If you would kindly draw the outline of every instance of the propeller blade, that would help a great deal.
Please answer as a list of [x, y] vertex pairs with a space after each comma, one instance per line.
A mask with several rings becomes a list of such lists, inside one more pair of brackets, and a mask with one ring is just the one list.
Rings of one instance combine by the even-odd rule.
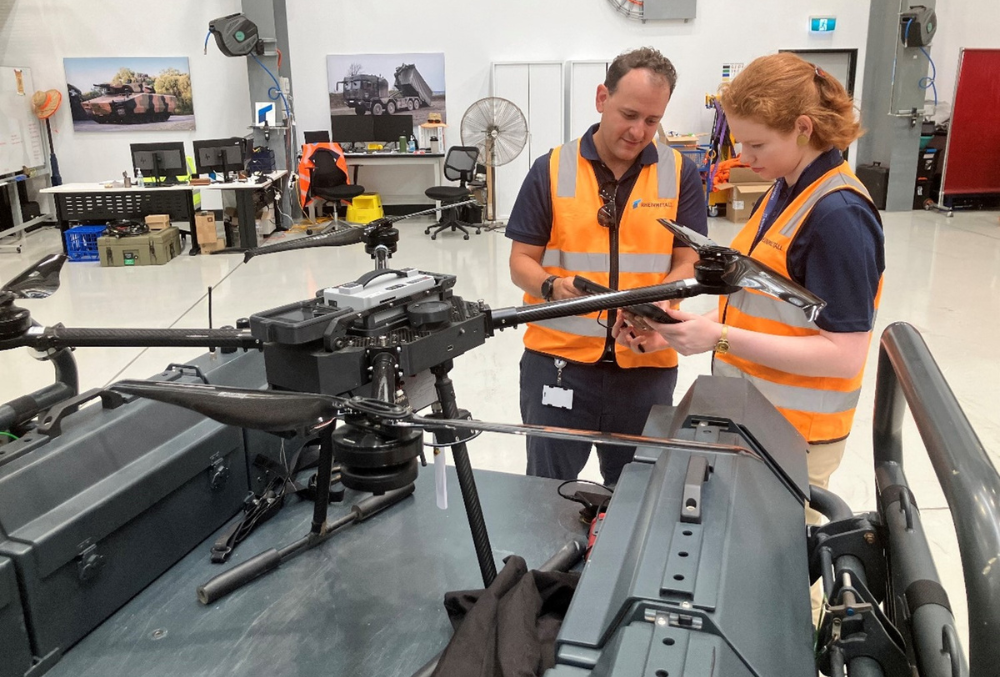
[[59, 253], [49, 255], [41, 259], [6, 283], [0, 290], [0, 292], [10, 292], [15, 298], [28, 299], [34, 299], [45, 298], [53, 294], [59, 287], [60, 282], [59, 277], [61, 269], [67, 258], [65, 254]]
[[699, 250], [706, 247], [719, 247], [716, 243], [707, 237], [685, 226], [676, 223], [667, 219], [658, 219], [659, 223], [673, 234], [675, 238], [686, 244], [695, 250]]
[[330, 246], [343, 246], [363, 242], [365, 230], [361, 228], [345, 228], [334, 232], [285, 241], [261, 247], [251, 248], [244, 253], [244, 262], [248, 261], [255, 256], [260, 255], [308, 248]]
[[492, 432], [523, 436], [586, 442], [601, 445], [620, 445], [675, 449], [679, 447], [698, 450], [729, 451], [736, 453], [752, 453], [743, 448], [730, 445], [708, 444], [683, 440], [672, 440], [633, 435], [600, 432], [540, 425], [495, 423], [464, 419], [440, 419], [414, 415], [408, 421], [394, 423], [401, 427], [416, 427], [429, 429], [445, 427], [462, 430]]
[[827, 303], [804, 287], [785, 277], [769, 267], [733, 249], [722, 248], [710, 239], [686, 227], [665, 219], [659, 219], [660, 224], [673, 233], [675, 237], [698, 251], [704, 257], [708, 248], [713, 248], [717, 251], [724, 250], [732, 255], [732, 259], [722, 277], [723, 281], [730, 285], [760, 291], [802, 309], [808, 319], [813, 322]]
[[781, 300], [801, 309], [809, 321], [815, 321], [826, 302], [799, 284], [783, 276], [766, 265], [749, 257], [740, 255], [732, 262], [723, 275], [723, 280], [731, 285], [759, 291]]
[[279, 391], [265, 391], [210, 385], [127, 380], [112, 384], [109, 388], [116, 391], [179, 406], [195, 411], [224, 424], [269, 432], [289, 432], [311, 427], [333, 418], [339, 413], [342, 399], [324, 395]]

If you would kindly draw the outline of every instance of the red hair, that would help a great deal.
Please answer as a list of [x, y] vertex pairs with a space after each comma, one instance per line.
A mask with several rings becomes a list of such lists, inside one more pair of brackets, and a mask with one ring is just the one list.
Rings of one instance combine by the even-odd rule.
[[720, 102], [727, 116], [745, 118], [758, 122], [781, 132], [792, 132], [798, 117], [804, 115], [811, 119], [814, 130], [809, 143], [817, 149], [836, 147], [843, 150], [863, 134], [852, 100], [840, 82], [827, 73], [792, 53], [784, 52], [755, 59], [729, 83], [720, 88]]

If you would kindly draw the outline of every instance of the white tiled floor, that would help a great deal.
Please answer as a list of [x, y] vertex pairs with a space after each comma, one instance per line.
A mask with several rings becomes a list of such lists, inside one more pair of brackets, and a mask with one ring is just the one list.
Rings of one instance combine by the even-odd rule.
[[[1000, 457], [1000, 418], [994, 409], [1000, 398], [1000, 361], [996, 354], [1000, 306], [1000, 223], [996, 212], [959, 213], [950, 219], [930, 212], [884, 214], [888, 264], [876, 334], [893, 322], [907, 321], [921, 332], [995, 465]], [[299, 251], [257, 258], [245, 265], [240, 256], [184, 256], [162, 267], [101, 269], [97, 263], [70, 263], [63, 269], [63, 286], [51, 299], [21, 302], [42, 324], [133, 327], [206, 326], [207, 318], [206, 287], [214, 286], [214, 311], [216, 327], [259, 310], [311, 297], [318, 288], [351, 280], [371, 268], [371, 261], [359, 247]], [[450, 232], [432, 242], [423, 234], [424, 222], [402, 222], [399, 250], [392, 264], [457, 275], [456, 293], [468, 299], [485, 299], [493, 308], [520, 304], [520, 294], [508, 280], [509, 241], [499, 233], [485, 233], [465, 241]], [[517, 363], [521, 351], [520, 332], [507, 330], [456, 362], [453, 376], [460, 404], [482, 420], [519, 421]], [[967, 636], [962, 572], [947, 506], [913, 424], [904, 429], [907, 475], [921, 508], [941, 574], [955, 609], [963, 639]], [[832, 487], [857, 511], [874, 509], [871, 427], [877, 347], [873, 343], [855, 427], [841, 469], [833, 476]], [[102, 386], [121, 377], [143, 378], [204, 351], [163, 349], [80, 349], [77, 353], [82, 389]], [[0, 403], [34, 390], [51, 381], [51, 367], [20, 351], [0, 353]], [[474, 467], [521, 473], [525, 469], [523, 439], [485, 434], [471, 446]], [[40, 256], [59, 248], [58, 234], [51, 229], [31, 236], [23, 254], [0, 254], [0, 280], [6, 280]], [[708, 372], [708, 357], [682, 359], [678, 398], [698, 374]], [[736, 231], [736, 225], [716, 218], [710, 225], [710, 236], [726, 244]], [[687, 309], [708, 310], [716, 299], [705, 297], [684, 302]], [[594, 457], [583, 477], [599, 479]]]

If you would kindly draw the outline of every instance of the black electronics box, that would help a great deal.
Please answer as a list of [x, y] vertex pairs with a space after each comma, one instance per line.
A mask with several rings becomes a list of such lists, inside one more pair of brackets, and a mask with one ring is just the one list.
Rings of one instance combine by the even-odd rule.
[[22, 607], [20, 601], [14, 563], [6, 557], [0, 557], [0, 674], [4, 677], [22, 677], [32, 666], [32, 656]]
[[864, 185], [868, 191], [876, 207], [882, 211], [886, 208], [889, 168], [881, 166], [881, 163], [876, 162], [872, 164], [860, 165], [857, 167], [856, 174], [858, 178]]
[[[119, 397], [104, 390], [100, 403], [84, 401], [102, 391], [81, 394], [81, 407], [62, 417], [52, 416], [61, 405], [50, 410], [37, 429], [0, 448], [0, 562], [12, 562], [35, 661], [57, 658], [240, 511], [249, 488], [248, 436], [239, 428], [222, 425], [190, 410], [140, 398]], [[186, 365], [174, 365], [151, 380], [261, 388], [265, 384], [263, 356], [258, 352], [204, 355]], [[3, 601], [5, 568], [0, 568], [0, 677], [25, 674], [5, 652], [16, 651], [17, 634], [6, 629], [17, 608]], [[254, 437], [253, 449], [277, 457], [281, 442], [276, 436]]]

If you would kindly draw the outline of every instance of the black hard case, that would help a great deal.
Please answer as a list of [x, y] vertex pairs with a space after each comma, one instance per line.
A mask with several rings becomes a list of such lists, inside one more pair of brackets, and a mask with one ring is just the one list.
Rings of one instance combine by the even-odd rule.
[[876, 207], [882, 211], [886, 208], [889, 168], [882, 166], [880, 163], [876, 162], [872, 164], [862, 165], [858, 165], [856, 172], [857, 177], [864, 185], [868, 191]]
[[[36, 660], [56, 658], [241, 510], [248, 488], [247, 438], [242, 430], [220, 424], [188, 410], [148, 400], [125, 398], [124, 403], [89, 404], [63, 418], [49, 435], [34, 432], [3, 448], [7, 460], [0, 458], [0, 559], [6, 555], [15, 565], [28, 632]], [[260, 388], [265, 384], [263, 358], [258, 352], [200, 357], [189, 364], [196, 368], [169, 369], [151, 379], [181, 382], [198, 382]], [[270, 435], [270, 440], [254, 439], [252, 446], [260, 452], [279, 443]], [[24, 673], [8, 671], [6, 660], [0, 667], [2, 677]]]
[[32, 656], [19, 595], [14, 565], [8, 558], [0, 557], [0, 673], [3, 677], [24, 675], [32, 666]]

